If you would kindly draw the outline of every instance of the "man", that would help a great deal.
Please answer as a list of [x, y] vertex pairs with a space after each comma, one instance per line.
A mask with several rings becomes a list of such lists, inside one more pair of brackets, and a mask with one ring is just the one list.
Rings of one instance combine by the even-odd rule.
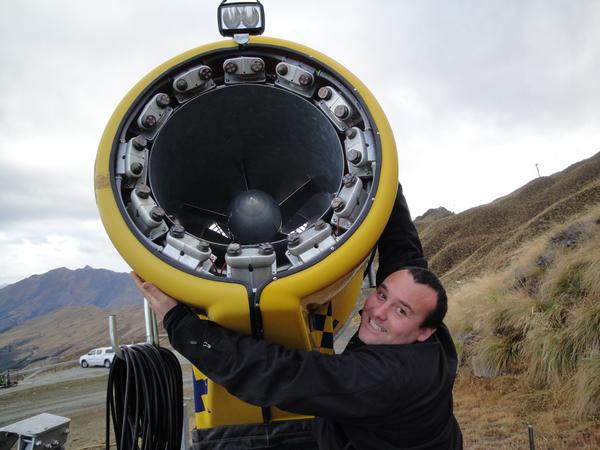
[[186, 357], [210, 378], [244, 401], [261, 406], [276, 406], [291, 412], [317, 416], [313, 427], [321, 450], [347, 449], [462, 449], [462, 436], [452, 411], [452, 389], [457, 367], [456, 352], [448, 331], [442, 322], [447, 308], [447, 299], [443, 287], [435, 275], [427, 270], [418, 236], [410, 216], [400, 187], [394, 209], [379, 242], [380, 265], [377, 276], [378, 288], [366, 299], [358, 332], [341, 355], [329, 356], [318, 353], [291, 349], [228, 330], [210, 321], [201, 320], [187, 308], [133, 274], [136, 284], [151, 304], [159, 319], [163, 319], [173, 347]]

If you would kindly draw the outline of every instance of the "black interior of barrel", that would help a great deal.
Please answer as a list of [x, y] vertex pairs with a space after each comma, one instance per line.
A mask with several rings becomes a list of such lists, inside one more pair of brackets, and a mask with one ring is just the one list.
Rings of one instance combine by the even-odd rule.
[[[212, 90], [186, 103], [171, 116], [160, 131], [150, 153], [149, 176], [153, 194], [158, 204], [190, 233], [214, 243], [225, 244], [233, 240], [227, 228], [229, 208], [235, 198], [245, 191], [256, 190], [269, 194], [281, 208], [282, 237], [306, 223], [313, 223], [328, 211], [332, 194], [338, 191], [344, 171], [343, 149], [339, 134], [331, 122], [311, 101], [291, 92], [269, 85], [239, 84]], [[215, 224], [223, 232], [216, 231]]]

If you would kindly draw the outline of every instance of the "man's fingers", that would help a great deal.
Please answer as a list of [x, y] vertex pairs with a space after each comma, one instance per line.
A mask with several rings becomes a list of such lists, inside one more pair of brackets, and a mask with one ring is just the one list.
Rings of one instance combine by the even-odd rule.
[[142, 291], [148, 300], [154, 303], [159, 303], [163, 301], [167, 300], [167, 296], [155, 286], [151, 283], [145, 281], [141, 286]]
[[142, 289], [142, 285], [144, 282], [144, 281], [138, 274], [134, 272], [130, 272], [130, 275], [134, 282], [138, 288], [138, 289]]
[[136, 286], [148, 301], [152, 304], [158, 301], [157, 296], [159, 293], [162, 294], [155, 286], [148, 282], [145, 282], [136, 272], [131, 272], [130, 274], [136, 285]]
[[161, 321], [167, 311], [168, 311], [177, 305], [177, 301], [163, 292], [157, 287], [151, 283], [145, 281], [135, 273], [131, 271], [131, 276], [137, 287], [149, 303], [152, 309], [157, 315], [157, 316]]

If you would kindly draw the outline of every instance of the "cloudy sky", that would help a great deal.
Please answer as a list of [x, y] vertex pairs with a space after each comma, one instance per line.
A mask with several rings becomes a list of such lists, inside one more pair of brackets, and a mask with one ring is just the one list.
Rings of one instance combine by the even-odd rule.
[[[297, 41], [333, 57], [357, 75], [376, 96], [390, 120], [398, 146], [401, 180], [414, 217], [440, 204], [456, 213], [488, 202], [513, 191], [537, 176], [536, 162], [542, 175], [549, 175], [600, 151], [600, 26], [600, 1], [551, 1], [433, 1], [265, 0], [267, 35]], [[221, 39], [215, 22], [217, 1], [88, 0], [7, 0], [0, 2], [0, 84], [3, 88], [0, 110], [0, 285], [61, 266], [76, 268], [88, 265], [123, 271], [128, 270], [106, 236], [95, 208], [92, 178], [97, 146], [102, 132], [117, 103], [139, 79], [158, 64], [190, 48]]]

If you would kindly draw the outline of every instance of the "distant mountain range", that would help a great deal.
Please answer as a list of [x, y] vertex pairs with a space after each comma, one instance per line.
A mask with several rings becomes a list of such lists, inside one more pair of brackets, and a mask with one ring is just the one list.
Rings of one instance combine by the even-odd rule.
[[41, 275], [35, 275], [0, 289], [0, 334], [27, 321], [49, 314], [67, 307], [78, 306], [93, 306], [104, 310], [130, 305], [142, 305], [143, 298], [134, 285], [128, 274], [115, 272], [104, 269], [95, 269], [88, 266], [81, 269], [71, 270], [63, 267], [55, 269]]

